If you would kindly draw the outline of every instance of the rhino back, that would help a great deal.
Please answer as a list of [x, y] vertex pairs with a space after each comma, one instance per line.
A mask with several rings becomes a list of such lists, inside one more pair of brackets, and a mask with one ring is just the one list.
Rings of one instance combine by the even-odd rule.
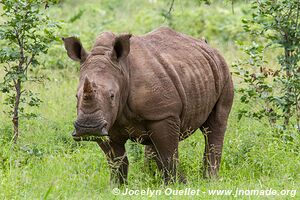
[[161, 120], [170, 117], [179, 117], [181, 122], [181, 130], [195, 129], [201, 126], [205, 121], [216, 103], [229, 76], [229, 71], [225, 61], [216, 50], [210, 47], [204, 42], [174, 31], [168, 28], [160, 28], [144, 36], [131, 38], [131, 48], [129, 58], [130, 80], [130, 90], [128, 102], [131, 110], [144, 120]]

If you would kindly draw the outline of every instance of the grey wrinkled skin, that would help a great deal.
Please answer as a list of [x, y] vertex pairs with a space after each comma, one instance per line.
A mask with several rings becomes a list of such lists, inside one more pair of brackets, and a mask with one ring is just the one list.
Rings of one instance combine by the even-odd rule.
[[[77, 118], [74, 124], [75, 128], [73, 134], [74, 140], [93, 140], [97, 142], [106, 155], [111, 168], [111, 181], [118, 183], [127, 183], [128, 161], [124, 145], [128, 139], [145, 145], [145, 153], [147, 157], [155, 160], [158, 167], [162, 172], [165, 184], [176, 181], [176, 170], [178, 163], [178, 143], [193, 133], [196, 129], [200, 128], [204, 134], [205, 142], [204, 167], [203, 171], [205, 177], [216, 177], [219, 169], [225, 131], [233, 100], [233, 88], [232, 79], [227, 64], [222, 56], [205, 42], [177, 32], [169, 28], [162, 27], [142, 36], [133, 36], [129, 34], [116, 35], [110, 32], [104, 32], [97, 39], [90, 53], [85, 51], [79, 40], [73, 37], [63, 39], [69, 57], [81, 63], [80, 76], [77, 94]], [[181, 181], [185, 181], [184, 175], [179, 175]]]

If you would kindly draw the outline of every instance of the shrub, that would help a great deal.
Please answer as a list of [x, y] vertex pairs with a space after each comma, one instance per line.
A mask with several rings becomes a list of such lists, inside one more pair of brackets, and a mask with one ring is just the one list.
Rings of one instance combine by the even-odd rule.
[[16, 143], [19, 132], [19, 116], [29, 117], [35, 115], [32, 113], [24, 113], [24, 105], [33, 106], [38, 106], [41, 101], [34, 93], [33, 91], [24, 87], [25, 82], [40, 82], [44, 78], [40, 76], [29, 76], [28, 73], [31, 69], [39, 66], [38, 56], [42, 54], [46, 54], [49, 47], [52, 41], [55, 40], [54, 31], [58, 26], [56, 23], [51, 22], [45, 14], [44, 10], [48, 7], [51, 2], [54, 3], [57, 1], [29, 0], [1, 0], [0, 3], [3, 9], [3, 13], [1, 15], [4, 20], [0, 27], [0, 38], [1, 42], [0, 57], [1, 67], [4, 67], [5, 74], [3, 82], [0, 83], [0, 88], [2, 92], [7, 94], [5, 102], [12, 109], [7, 113], [12, 116], [12, 120], [14, 129], [14, 135], [13, 139]]
[[[300, 71], [299, 67], [300, 55], [300, 31], [299, 27], [300, 13], [300, 5], [298, 0], [281, 0], [277, 1], [267, 0], [261, 1], [253, 1], [252, 5], [253, 11], [251, 19], [243, 19], [244, 26], [244, 30], [249, 33], [252, 37], [257, 38], [252, 44], [243, 49], [249, 58], [243, 61], [237, 62], [234, 66], [236, 70], [235, 72], [242, 80], [242, 87], [238, 89], [241, 95], [240, 99], [242, 103], [250, 106], [239, 111], [239, 117], [245, 116], [252, 117], [259, 119], [267, 117], [272, 125], [281, 120], [281, 126], [284, 130], [290, 124], [292, 118], [296, 117], [298, 131], [300, 132]], [[264, 59], [265, 53], [272, 47], [273, 55], [279, 52], [276, 57], [279, 68], [277, 69], [272, 66]]]

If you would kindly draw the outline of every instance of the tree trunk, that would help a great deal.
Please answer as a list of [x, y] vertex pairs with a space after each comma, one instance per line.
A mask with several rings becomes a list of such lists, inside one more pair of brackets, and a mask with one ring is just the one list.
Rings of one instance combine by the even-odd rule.
[[[291, 65], [290, 61], [292, 54], [292, 52], [286, 48], [285, 49], [285, 54], [286, 70], [286, 76], [288, 81], [291, 76], [292, 76], [291, 71]], [[292, 105], [290, 103], [288, 106], [287, 104], [287, 109], [285, 113], [284, 114], [284, 125], [286, 129], [289, 124], [291, 116], [291, 109]], [[289, 89], [288, 87], [287, 93], [290, 94], [292, 92], [290, 87]]]
[[18, 79], [15, 85], [16, 94], [15, 98], [14, 107], [13, 116], [12, 120], [14, 129], [13, 142], [16, 143], [19, 135], [19, 106], [21, 94], [21, 81], [19, 80]]
[[296, 117], [297, 125], [298, 133], [300, 133], [300, 105], [299, 98], [297, 95], [296, 100]]
[[[17, 143], [17, 140], [19, 136], [19, 108], [21, 93], [21, 81], [19, 77], [14, 83], [16, 95], [15, 98], [13, 115], [13, 119], [12, 120], [14, 128], [14, 134], [13, 139], [14, 143]], [[20, 50], [20, 58], [18, 67], [17, 71], [19, 76], [22, 73], [24, 73], [23, 65], [25, 62], [24, 52], [23, 45], [23, 38], [20, 38], [20, 36], [18, 32], [16, 34]]]

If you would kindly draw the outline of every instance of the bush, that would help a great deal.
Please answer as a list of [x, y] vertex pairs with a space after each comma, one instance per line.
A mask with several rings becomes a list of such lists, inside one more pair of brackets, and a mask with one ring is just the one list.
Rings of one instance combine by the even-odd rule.
[[[257, 39], [252, 44], [243, 49], [249, 59], [236, 63], [234, 66], [236, 70], [235, 72], [242, 80], [242, 87], [237, 90], [241, 95], [240, 99], [243, 104], [250, 106], [240, 110], [239, 113], [240, 118], [243, 116], [253, 117], [259, 120], [266, 116], [269, 120], [270, 124], [275, 125], [277, 121], [282, 121], [281, 126], [284, 130], [290, 125], [291, 119], [296, 118], [297, 129], [300, 133], [300, 70], [298, 64], [300, 60], [300, 31], [299, 27], [300, 13], [300, 5], [298, 0], [281, 0], [275, 2], [271, 0], [266, 0], [262, 1], [253, 1], [252, 5], [253, 11], [251, 19], [243, 19], [244, 30]], [[270, 63], [265, 60], [265, 54], [270, 47], [273, 52], [278, 49], [277, 61], [279, 68], [269, 67]]]
[[24, 113], [24, 105], [33, 106], [38, 106], [41, 101], [33, 92], [32, 90], [24, 88], [24, 83], [29, 81], [34, 82], [40, 82], [45, 77], [41, 76], [29, 76], [28, 73], [32, 68], [39, 66], [38, 56], [41, 54], [46, 54], [51, 42], [55, 39], [54, 30], [58, 27], [57, 24], [51, 22], [42, 10], [48, 8], [50, 1], [36, 0], [35, 1], [27, 0], [4, 0], [0, 2], [4, 11], [1, 15], [5, 20], [0, 27], [0, 38], [2, 47], [0, 51], [0, 61], [3, 65], [5, 73], [4, 79], [0, 86], [1, 91], [7, 94], [7, 98], [5, 99], [5, 103], [10, 106], [11, 110], [7, 114], [12, 115], [12, 119], [14, 128], [14, 142], [16, 142], [19, 134], [19, 118], [20, 114], [24, 117], [31, 117], [36, 115], [32, 113]]

